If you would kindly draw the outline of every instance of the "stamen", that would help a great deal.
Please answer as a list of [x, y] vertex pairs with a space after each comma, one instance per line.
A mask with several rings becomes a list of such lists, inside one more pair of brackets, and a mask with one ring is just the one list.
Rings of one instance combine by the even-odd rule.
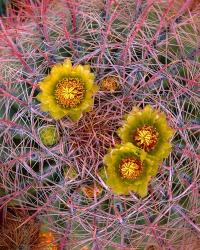
[[143, 170], [143, 165], [141, 161], [133, 157], [128, 157], [123, 159], [122, 159], [120, 164], [119, 169], [120, 174], [123, 179], [132, 180], [136, 179], [139, 176]]
[[137, 146], [143, 149], [147, 152], [148, 152], [155, 148], [155, 147], [157, 143], [159, 134], [155, 128], [151, 126], [147, 125], [145, 125], [141, 127], [136, 129], [136, 131], [133, 136], [133, 138]]
[[57, 87], [56, 85], [55, 95], [57, 103], [61, 105], [66, 108], [73, 108], [79, 105], [84, 97], [85, 91], [85, 89], [83, 84], [79, 79], [75, 78], [66, 78], [58, 82]]

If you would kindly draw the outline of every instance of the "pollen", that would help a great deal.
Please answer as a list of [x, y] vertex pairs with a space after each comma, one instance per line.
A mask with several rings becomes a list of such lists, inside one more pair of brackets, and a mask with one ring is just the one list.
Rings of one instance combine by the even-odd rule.
[[154, 149], [158, 141], [158, 138], [159, 134], [155, 128], [151, 126], [147, 125], [145, 125], [137, 129], [135, 133], [134, 132], [133, 138], [136, 143], [136, 145], [140, 148], [144, 149], [147, 153], [148, 152]]
[[109, 77], [105, 77], [101, 82], [101, 90], [106, 91], [114, 92], [115, 91], [119, 89], [119, 81], [118, 77], [114, 76], [107, 76]]
[[57, 103], [61, 105], [65, 108], [74, 108], [78, 106], [80, 104], [84, 97], [85, 93], [85, 89], [83, 83], [77, 78], [65, 78], [58, 82], [58, 83], [55, 90], [55, 96]]
[[128, 157], [123, 159], [122, 159], [120, 163], [119, 170], [120, 174], [123, 179], [132, 180], [136, 179], [140, 175], [143, 170], [143, 165], [141, 161], [133, 157]]

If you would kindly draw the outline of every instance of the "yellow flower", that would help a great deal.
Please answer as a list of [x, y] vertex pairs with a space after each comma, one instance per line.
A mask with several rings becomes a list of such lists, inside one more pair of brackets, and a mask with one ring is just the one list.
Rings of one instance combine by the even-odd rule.
[[165, 114], [157, 110], [153, 110], [153, 108], [148, 104], [143, 110], [136, 107], [128, 114], [124, 123], [122, 127], [118, 129], [118, 134], [122, 141], [122, 143], [130, 142], [141, 149], [145, 150], [150, 155], [155, 157], [159, 161], [168, 156], [171, 150], [171, 145], [170, 140], [173, 134], [173, 130], [168, 126]]
[[69, 116], [73, 121], [77, 121], [81, 116], [83, 112], [88, 112], [93, 105], [93, 94], [97, 91], [97, 87], [94, 83], [94, 75], [95, 74], [91, 73], [89, 65], [78, 65], [73, 67], [70, 59], [66, 59], [63, 64], [58, 64], [54, 65], [49, 75], [44, 78], [39, 84], [41, 91], [36, 98], [41, 102], [41, 107], [42, 111], [49, 112], [53, 119], [60, 119], [65, 116]]
[[135, 146], [131, 143], [126, 143], [124, 144], [118, 145], [114, 148], [110, 150], [108, 154], [104, 156], [104, 160], [103, 161], [106, 167], [105, 169], [100, 171], [100, 175], [107, 185], [111, 188], [114, 193], [121, 194], [129, 194], [130, 191], [136, 192], [138, 194], [142, 197], [147, 195], [148, 182], [150, 181], [151, 177], [156, 175], [158, 168], [158, 164], [153, 157], [149, 156], [145, 151]]

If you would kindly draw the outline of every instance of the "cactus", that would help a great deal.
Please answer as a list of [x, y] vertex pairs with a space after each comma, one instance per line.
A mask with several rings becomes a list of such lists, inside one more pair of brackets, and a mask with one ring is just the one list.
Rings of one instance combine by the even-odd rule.
[[[28, 211], [29, 219], [36, 219], [52, 234], [56, 234], [56, 240], [52, 243], [55, 248], [68, 250], [89, 249], [195, 249], [195, 243], [198, 247], [200, 227], [199, 204], [199, 150], [200, 111], [199, 104], [200, 46], [199, 42], [200, 26], [198, 1], [176, 1], [163, 1], [101, 0], [90, 1], [60, 0], [47, 0], [39, 1], [23, 0], [7, 6], [7, 15], [0, 19], [0, 77], [1, 81], [0, 120], [1, 141], [0, 154], [0, 209], [13, 205]], [[147, 196], [141, 197], [132, 190], [126, 195], [114, 193], [99, 173], [103, 165], [103, 159], [110, 149], [121, 143], [117, 131], [123, 126], [124, 116], [130, 113], [133, 107], [143, 108], [147, 105], [166, 114], [168, 124], [175, 132], [171, 143], [172, 147], [170, 155], [159, 164], [157, 173], [148, 183]], [[94, 101], [86, 112], [79, 114], [73, 119], [66, 115], [57, 119], [42, 108], [38, 98], [41, 92], [41, 82], [49, 76], [54, 65], [63, 64], [66, 59], [71, 61], [74, 67], [87, 64], [95, 78], [95, 85], [99, 85], [99, 91], [95, 90]], [[42, 128], [53, 128], [56, 136], [48, 134], [51, 129], [41, 136]], [[28, 219], [24, 219], [24, 224], [28, 223]]]

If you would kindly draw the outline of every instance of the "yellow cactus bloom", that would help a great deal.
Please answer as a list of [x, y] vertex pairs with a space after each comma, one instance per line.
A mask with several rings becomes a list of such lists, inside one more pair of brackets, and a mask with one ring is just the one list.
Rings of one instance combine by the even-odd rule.
[[148, 184], [152, 176], [156, 175], [158, 168], [158, 164], [154, 157], [150, 156], [143, 150], [135, 146], [131, 143], [126, 143], [124, 144], [118, 145], [114, 148], [110, 150], [108, 154], [104, 156], [104, 160], [105, 168], [100, 170], [100, 175], [107, 185], [111, 188], [114, 193], [121, 194], [129, 194], [130, 191], [136, 192], [138, 194], [142, 197], [147, 196]]
[[168, 126], [165, 114], [164, 113], [153, 109], [150, 105], [146, 105], [144, 109], [142, 109], [135, 107], [133, 109], [126, 117], [126, 119], [122, 127], [118, 129], [118, 134], [122, 141], [122, 143], [130, 142], [139, 148], [142, 149], [150, 155], [155, 157], [159, 161], [168, 156], [170, 152], [172, 147], [170, 141], [173, 134], [173, 129]]
[[78, 65], [73, 67], [70, 59], [66, 59], [63, 64], [57, 64], [53, 66], [49, 75], [44, 78], [39, 84], [41, 92], [38, 94], [37, 98], [41, 103], [41, 111], [49, 112], [52, 117], [57, 120], [62, 118], [65, 116], [69, 116], [72, 121], [76, 121], [79, 120], [83, 112], [88, 112], [92, 107], [94, 102], [93, 97], [94, 93], [97, 91], [97, 87], [94, 83], [94, 75], [95, 74], [91, 73], [89, 65]]

